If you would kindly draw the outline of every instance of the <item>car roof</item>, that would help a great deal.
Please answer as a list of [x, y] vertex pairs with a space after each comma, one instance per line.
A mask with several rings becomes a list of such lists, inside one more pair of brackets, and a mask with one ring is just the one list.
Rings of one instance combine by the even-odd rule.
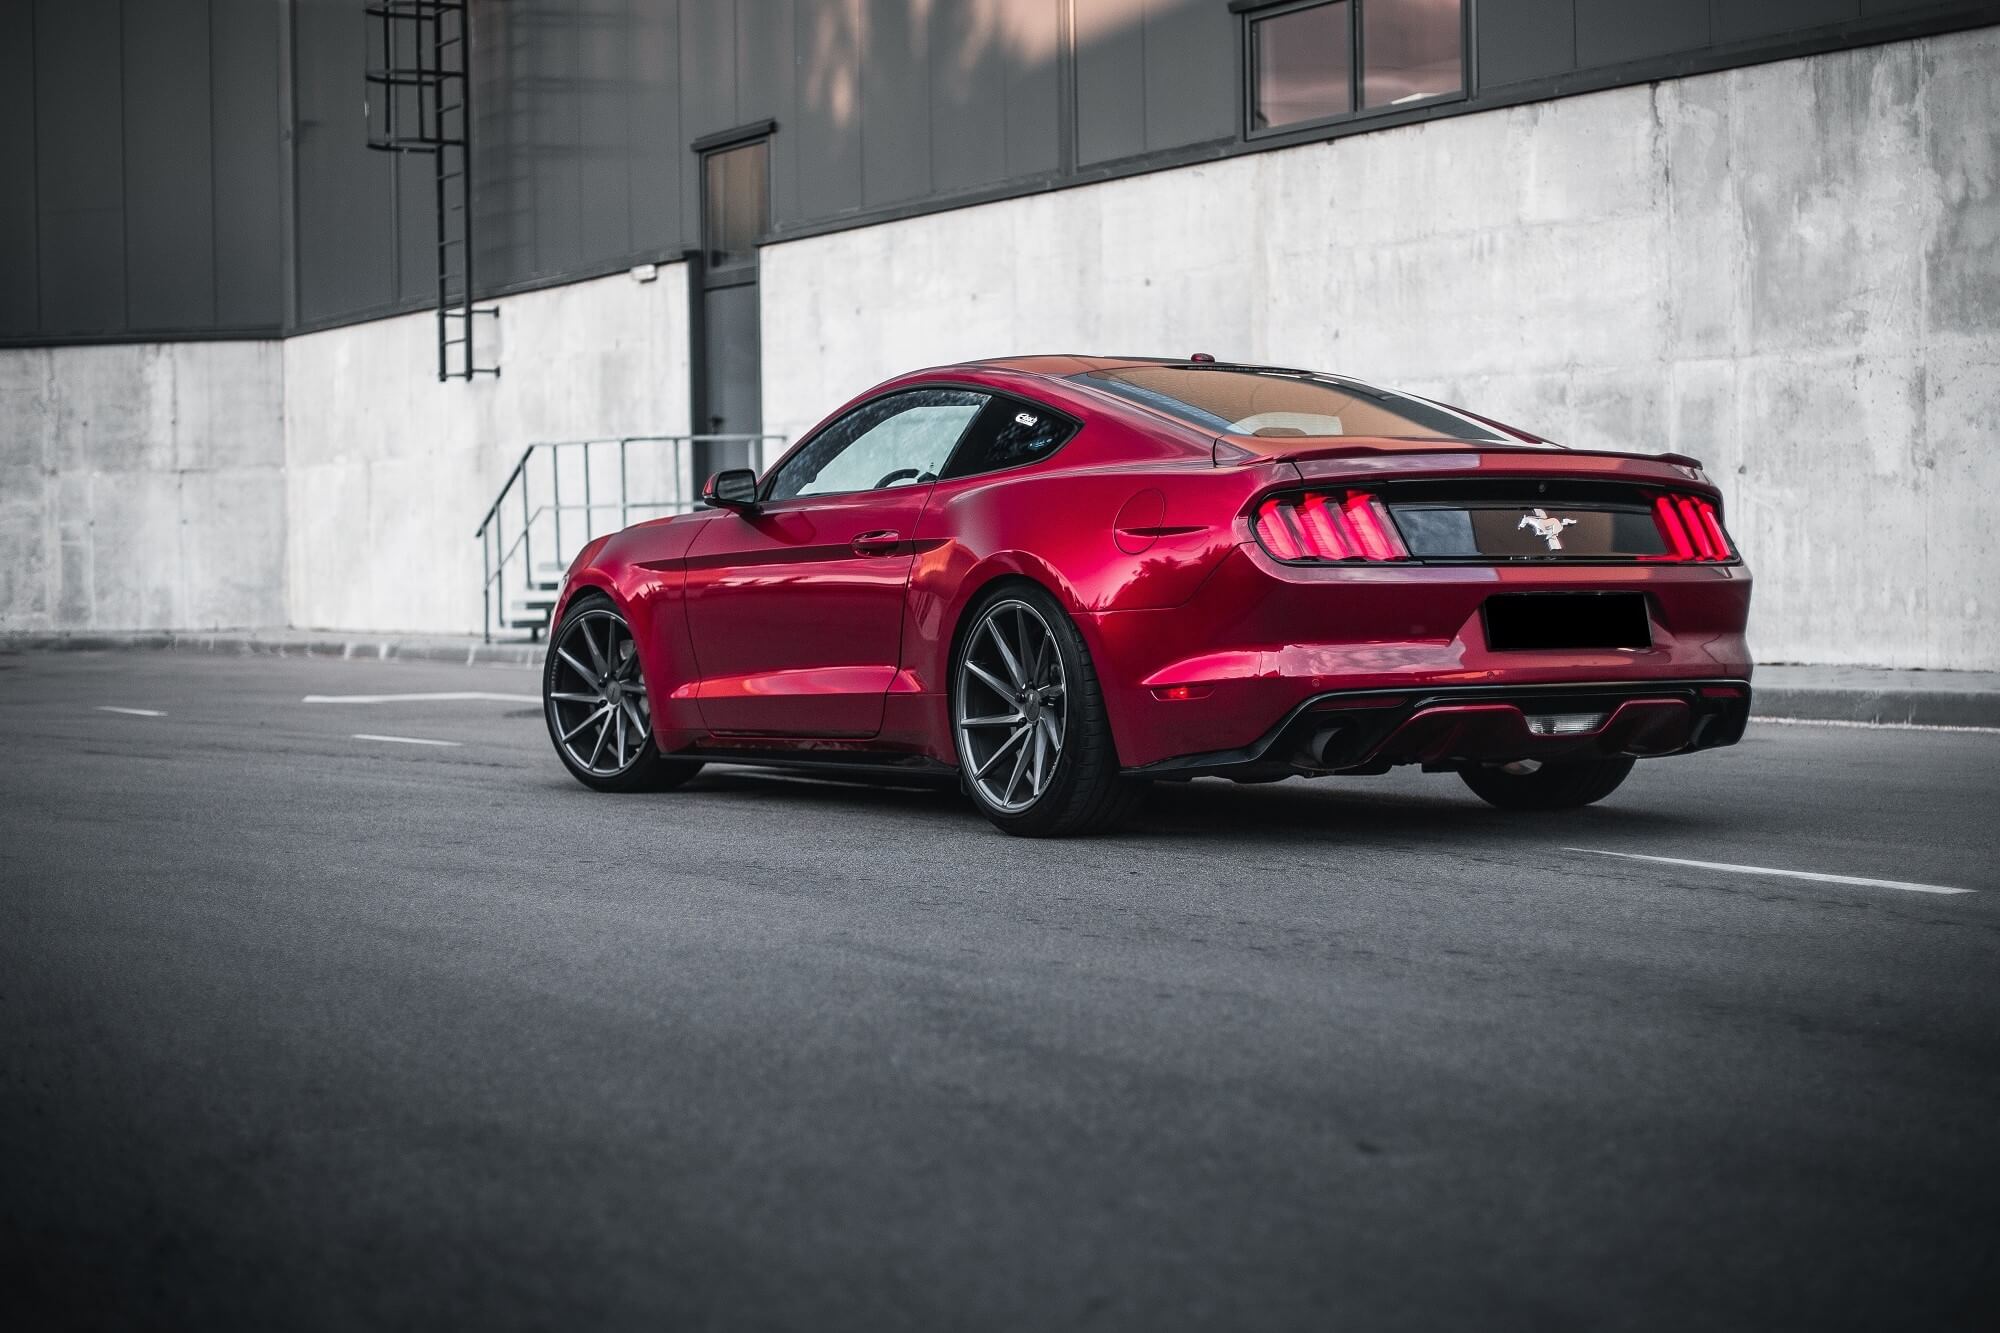
[[[965, 368], [1010, 370], [1023, 373], [1056, 377], [1065, 377], [1097, 370], [1148, 365], [1209, 365], [1217, 363], [1196, 363], [1186, 358], [1171, 358], [1136, 356], [1110, 356], [1067, 353], [1063, 354], [1036, 354], [984, 359], [959, 363]], [[1273, 369], [1269, 367], [1245, 367], [1245, 369]]]

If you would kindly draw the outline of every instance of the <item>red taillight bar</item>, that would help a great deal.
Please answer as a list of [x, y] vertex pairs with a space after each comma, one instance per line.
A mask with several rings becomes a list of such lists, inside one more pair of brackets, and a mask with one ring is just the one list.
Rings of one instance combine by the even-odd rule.
[[1658, 562], [1720, 562], [1735, 559], [1734, 551], [1722, 527], [1712, 502], [1702, 498], [1683, 495], [1659, 495], [1654, 502], [1654, 515], [1657, 527], [1668, 549], [1662, 554], [1640, 558]]
[[1269, 499], [1260, 506], [1253, 526], [1258, 539], [1272, 556], [1282, 561], [1312, 563], [1361, 560], [1383, 562], [1409, 559], [1408, 552], [1379, 498], [1364, 491], [1341, 494], [1317, 494]]
[[1280, 560], [1297, 560], [1306, 558], [1290, 521], [1287, 507], [1275, 499], [1266, 502], [1260, 507], [1255, 525], [1258, 537], [1271, 553]]

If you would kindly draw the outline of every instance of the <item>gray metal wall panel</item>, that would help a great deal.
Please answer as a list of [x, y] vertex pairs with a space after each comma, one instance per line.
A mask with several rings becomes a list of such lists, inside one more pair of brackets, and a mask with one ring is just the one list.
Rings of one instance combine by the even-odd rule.
[[394, 166], [388, 155], [369, 150], [362, 108], [365, 92], [362, 73], [380, 58], [367, 55], [368, 22], [362, 6], [354, 0], [295, 0], [295, 136], [297, 188], [296, 262], [300, 321], [311, 323], [388, 307], [395, 297], [391, 281], [393, 234], [390, 182]]
[[773, 217], [778, 224], [832, 217], [858, 209], [862, 200], [862, 143], [860, 128], [862, 84], [861, 49], [865, 15], [862, 0], [797, 0], [799, 122], [796, 128], [797, 214]]
[[680, 218], [686, 138], [682, 132], [677, 90], [678, 50], [678, 7], [669, 0], [633, 0], [633, 20], [629, 35], [632, 83], [627, 103], [630, 118], [628, 198], [629, 228], [634, 250], [664, 250], [679, 244], [684, 236]]
[[37, 218], [34, 20], [32, 0], [0, 0], [0, 124], [10, 128], [0, 135], [0, 336], [28, 336], [40, 328], [38, 285], [39, 255]]
[[1568, 73], [1576, 67], [1575, 0], [1476, 0], [1477, 77], [1480, 88], [1490, 88]]
[[1643, 4], [1629, 0], [1577, 0], [1576, 39], [1578, 64], [1585, 69], [1698, 50], [1711, 44], [1709, 0], [1646, 0]]
[[1143, 11], [1137, 0], [1074, 0], [1077, 47], [1075, 60], [1077, 160], [1086, 165], [1142, 154], [1146, 146], [1146, 88]]
[[736, 36], [736, 7], [732, 0], [690, 0], [680, 6], [681, 61], [680, 86], [684, 130], [688, 141], [738, 124], [735, 102]]
[[1053, 172], [1060, 166], [1061, 145], [1060, 110], [1061, 96], [1059, 51], [1062, 40], [1062, 7], [1058, 0], [1012, 0], [1006, 11], [1009, 25], [1006, 116], [1007, 174], [1014, 178]]
[[577, 128], [580, 143], [577, 180], [580, 248], [588, 263], [625, 255], [632, 250], [629, 197], [632, 168], [629, 151], [630, 17], [628, 0], [580, 0], [578, 11], [579, 43], [577, 52], [580, 75]]
[[576, 0], [537, 0], [526, 8], [534, 20], [533, 77], [511, 90], [513, 96], [529, 99], [533, 139], [528, 156], [534, 183], [536, 245], [532, 276], [544, 278], [583, 267], [580, 153], [581, 93], [587, 76], [581, 65]]
[[676, 146], [683, 186], [681, 222], [682, 234], [693, 240], [700, 236], [700, 183], [697, 165], [687, 146], [696, 139], [737, 125], [734, 90], [736, 20], [734, 0], [686, 0], [679, 6], [680, 64], [679, 88], [682, 140]]
[[1003, 181], [1008, 175], [1008, 74], [1012, 58], [1005, 28], [985, 21], [991, 11], [977, 0], [936, 0], [929, 45], [931, 145], [931, 173], [934, 189], [944, 192]]
[[1145, 146], [1148, 151], [1159, 151], [1230, 137], [1238, 130], [1241, 106], [1237, 67], [1241, 62], [1226, 55], [1236, 50], [1240, 21], [1224, 7], [1201, 0], [1147, 0], [1144, 31]]
[[[773, 218], [780, 231], [1058, 172], [1067, 132], [1084, 168], [1232, 136], [1239, 112], [1238, 23], [1220, 0], [1073, 0], [1076, 58], [1063, 61], [1065, 0], [926, 0], [511, 0], [474, 8], [478, 271], [486, 289], [581, 275], [636, 253], [672, 252], [699, 236], [695, 137], [769, 116], [780, 123], [771, 156]], [[431, 295], [436, 264], [429, 160], [368, 151], [361, 74], [376, 59], [363, 0], [0, 0], [0, 121], [14, 128], [0, 148], [0, 338], [112, 335], [266, 327], [280, 321], [286, 284], [296, 284], [300, 323], [353, 318]], [[1967, 13], [1939, 0], [1653, 0], [1479, 0], [1476, 29], [1480, 89], [1502, 90], [1543, 79], [1730, 48], [1741, 60], [1796, 50], [1798, 37], [1848, 23], [1857, 45], [1898, 18]], [[289, 158], [281, 142], [280, 75], [289, 59], [295, 134]], [[281, 233], [280, 204], [297, 178], [292, 242]], [[1074, 121], [1061, 123], [1065, 94], [1074, 93]]]
[[797, 117], [797, 71], [795, 9], [792, 0], [738, 0], [736, 32], [736, 112], [738, 125], [769, 118], [781, 126], [770, 145], [770, 207], [772, 217], [788, 216], [797, 209], [796, 125]]
[[281, 59], [278, 8], [267, 0], [211, 0], [211, 23], [215, 253], [215, 319], [223, 329], [276, 327], [282, 320], [281, 217], [281, 125], [278, 86]]
[[473, 176], [476, 206], [473, 239], [476, 272], [482, 282], [500, 284], [519, 280], [534, 271], [534, 181], [526, 145], [532, 138], [529, 101], [515, 94], [516, 83], [529, 76], [533, 44], [525, 11], [506, 4], [481, 7], [472, 17], [471, 34]]
[[128, 328], [141, 331], [207, 328], [215, 324], [215, 268], [209, 23], [208, 0], [127, 0], [123, 16], [125, 242]]
[[393, 283], [398, 301], [432, 300], [436, 293], [436, 200], [435, 165], [428, 154], [386, 154], [381, 155], [391, 171], [395, 214]]
[[870, 8], [861, 87], [864, 203], [876, 207], [912, 200], [930, 192], [930, 101], [928, 12], [915, 6], [881, 5]]
[[35, 120], [42, 329], [53, 334], [115, 333], [126, 327], [122, 157], [123, 111], [118, 0], [40, 0], [35, 13], [35, 56], [37, 71]]
[[1713, 40], [1719, 43], [1783, 34], [1858, 19], [1861, 15], [1861, 0], [1758, 0], [1754, 5], [1727, 0], [1712, 0]]

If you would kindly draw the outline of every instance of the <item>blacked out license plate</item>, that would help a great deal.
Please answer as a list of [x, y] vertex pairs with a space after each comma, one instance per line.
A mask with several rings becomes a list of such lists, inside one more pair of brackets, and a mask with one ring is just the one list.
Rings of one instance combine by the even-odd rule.
[[1520, 651], [1651, 647], [1650, 628], [1645, 595], [1637, 592], [1602, 593], [1540, 593], [1502, 594], [1489, 597], [1483, 607], [1488, 646], [1492, 651]]

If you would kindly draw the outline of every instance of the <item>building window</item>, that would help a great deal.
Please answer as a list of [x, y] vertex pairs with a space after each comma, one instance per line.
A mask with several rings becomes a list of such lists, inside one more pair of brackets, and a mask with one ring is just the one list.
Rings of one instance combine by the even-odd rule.
[[1245, 12], [1249, 102], [1249, 132], [1253, 134], [1335, 120], [1362, 111], [1377, 111], [1460, 94], [1464, 91], [1464, 0], [1296, 0], [1288, 4], [1239, 0], [1235, 7]]
[[1338, 0], [1250, 19], [1249, 34], [1254, 90], [1251, 128], [1261, 130], [1344, 115], [1354, 110], [1350, 0]]
[[738, 147], [708, 152], [705, 157], [703, 244], [710, 271], [746, 269], [756, 264], [756, 242], [768, 226], [768, 141], [760, 139]]

